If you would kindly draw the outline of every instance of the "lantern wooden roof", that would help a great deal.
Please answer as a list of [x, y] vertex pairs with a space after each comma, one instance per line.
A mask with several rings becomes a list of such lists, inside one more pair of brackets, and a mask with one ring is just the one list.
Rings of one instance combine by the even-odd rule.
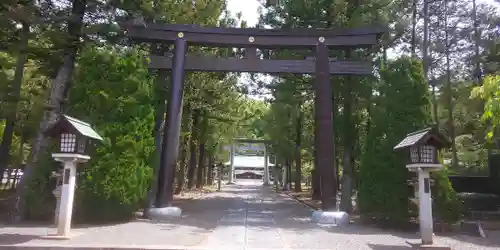
[[44, 133], [48, 136], [54, 137], [64, 132], [68, 132], [77, 134], [83, 136], [98, 140], [104, 140], [96, 131], [91, 128], [90, 124], [84, 122], [69, 116], [65, 115], [60, 115], [57, 121], [50, 126]]
[[409, 134], [398, 144], [393, 149], [401, 149], [413, 146], [426, 145], [432, 145], [438, 148], [442, 148], [449, 147], [451, 143], [446, 136], [441, 133], [434, 127], [423, 129]]

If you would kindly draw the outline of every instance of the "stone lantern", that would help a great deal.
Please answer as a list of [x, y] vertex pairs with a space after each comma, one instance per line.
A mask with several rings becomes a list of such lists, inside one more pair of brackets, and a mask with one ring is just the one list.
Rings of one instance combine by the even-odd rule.
[[412, 201], [418, 202], [419, 210], [420, 234], [421, 232], [422, 245], [432, 246], [433, 242], [433, 227], [432, 210], [431, 187], [430, 172], [439, 170], [444, 166], [439, 162], [438, 151], [443, 148], [451, 146], [449, 140], [435, 128], [428, 128], [408, 134], [399, 144], [394, 147], [395, 150], [404, 150], [407, 156], [407, 164], [406, 166], [409, 171], [416, 172], [418, 176], [418, 188], [414, 188], [416, 193]]
[[91, 139], [102, 140], [101, 136], [91, 128], [90, 124], [81, 121], [66, 115], [60, 115], [57, 121], [50, 126], [45, 132], [47, 136], [58, 139], [59, 145], [57, 152], [51, 155], [57, 161], [62, 162], [64, 166], [62, 174], [62, 184], [59, 190], [54, 190], [54, 196], [60, 196], [59, 207], [56, 211], [57, 215], [57, 236], [65, 238], [69, 237], [73, 205], [75, 184], [76, 181], [77, 163], [87, 162], [90, 158], [86, 153], [87, 147]]

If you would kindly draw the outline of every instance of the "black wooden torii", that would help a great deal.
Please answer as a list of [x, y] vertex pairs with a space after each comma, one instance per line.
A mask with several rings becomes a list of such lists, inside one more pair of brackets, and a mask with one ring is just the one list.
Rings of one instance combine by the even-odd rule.
[[[183, 91], [184, 71], [246, 72], [314, 74], [317, 80], [314, 85], [315, 97], [315, 154], [317, 166], [321, 176], [322, 210], [327, 211], [335, 208], [336, 181], [335, 150], [332, 108], [333, 91], [330, 82], [330, 75], [372, 75], [371, 61], [329, 60], [329, 49], [345, 49], [368, 48], [375, 45], [385, 29], [380, 26], [341, 30], [321, 29], [293, 29], [289, 30], [246, 28], [222, 28], [202, 27], [195, 25], [165, 24], [135, 24], [131, 22], [121, 22], [120, 24], [126, 35], [136, 41], [154, 44], [174, 44], [173, 54], [169, 55], [151, 55], [149, 68], [161, 70], [171, 70], [170, 97], [168, 101], [166, 124], [164, 128], [163, 153], [160, 174], [156, 177], [161, 179], [156, 201], [156, 207], [165, 207], [171, 204], [173, 197], [173, 176], [178, 157]], [[261, 59], [257, 57], [257, 49], [294, 49], [314, 49], [315, 56], [311, 59], [297, 60], [277, 60]], [[245, 58], [222, 58], [187, 55], [188, 46], [245, 48], [247, 53]]]

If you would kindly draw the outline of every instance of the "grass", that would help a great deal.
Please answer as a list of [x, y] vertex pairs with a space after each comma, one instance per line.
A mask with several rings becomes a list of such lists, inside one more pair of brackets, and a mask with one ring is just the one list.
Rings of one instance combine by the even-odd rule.
[[303, 182], [301, 186], [302, 192], [295, 192], [291, 191], [285, 192], [290, 195], [294, 198], [313, 208], [318, 209], [322, 208], [321, 207], [321, 201], [317, 200], [312, 200], [311, 195], [312, 197], [312, 187], [310, 186], [305, 185]]
[[200, 189], [196, 189], [186, 190], [177, 195], [174, 196], [174, 199], [179, 200], [193, 199], [198, 198], [204, 195], [205, 194], [214, 192], [217, 190], [217, 186], [215, 182], [213, 185], [210, 185], [204, 186]]
[[310, 192], [292, 192], [288, 194], [292, 195], [291, 196], [309, 206], [316, 209], [320, 209], [321, 207], [321, 201], [319, 200], [312, 200]]

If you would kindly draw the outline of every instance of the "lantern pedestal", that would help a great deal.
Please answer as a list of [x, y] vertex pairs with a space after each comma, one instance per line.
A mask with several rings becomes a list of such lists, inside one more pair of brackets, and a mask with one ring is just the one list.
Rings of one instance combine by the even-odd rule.
[[439, 170], [443, 166], [440, 164], [411, 164], [407, 166], [408, 170], [413, 172], [417, 172], [418, 176], [418, 197], [419, 217], [420, 231], [422, 243], [424, 245], [433, 245], [433, 225], [432, 208], [431, 187], [430, 172]]
[[61, 188], [61, 192], [60, 201], [57, 218], [57, 236], [65, 237], [69, 237], [71, 227], [72, 211], [73, 210], [74, 194], [76, 178], [76, 171], [77, 163], [82, 163], [88, 161], [90, 158], [90, 156], [77, 154], [65, 153], [55, 153], [51, 155], [55, 160], [64, 163], [63, 180]]
[[56, 225], [58, 224], [59, 216], [59, 212], [61, 201], [61, 193], [62, 186], [60, 185], [58, 185], [52, 192], [54, 196], [56, 199], [56, 206], [54, 214], [54, 224]]
[[59, 211], [61, 194], [61, 188], [62, 176], [62, 172], [60, 171], [55, 172], [52, 176], [56, 181], [56, 187], [52, 192], [52, 193], [56, 199], [56, 205], [54, 215], [54, 225], [57, 225]]

